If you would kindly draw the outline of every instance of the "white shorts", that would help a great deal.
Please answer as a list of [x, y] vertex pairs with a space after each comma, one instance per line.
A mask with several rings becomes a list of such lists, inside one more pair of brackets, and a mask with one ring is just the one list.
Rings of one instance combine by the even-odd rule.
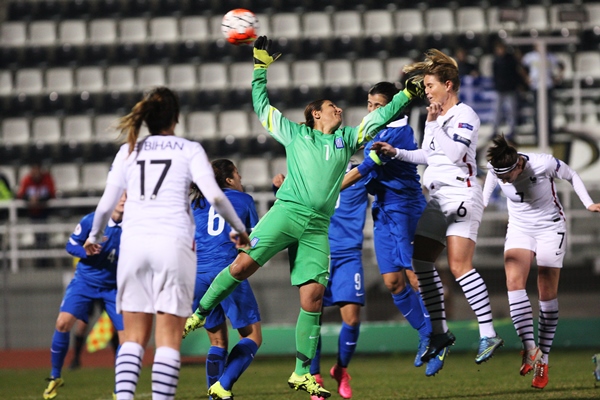
[[508, 225], [505, 242], [504, 251], [512, 249], [524, 249], [532, 251], [536, 256], [537, 265], [547, 267], [562, 268], [566, 250], [567, 233], [566, 226], [563, 221], [550, 229], [534, 231], [527, 231]]
[[158, 312], [162, 312], [188, 318], [192, 311], [196, 271], [196, 254], [192, 247], [193, 239], [186, 243], [177, 238], [152, 235], [127, 238], [124, 234], [121, 239], [117, 273], [117, 311], [140, 312], [154, 314]]
[[457, 236], [467, 238], [476, 242], [477, 234], [483, 215], [483, 199], [480, 185], [468, 188], [445, 187], [441, 188], [431, 195], [428, 203], [419, 221], [416, 231], [416, 235], [424, 236], [445, 244], [447, 236]]

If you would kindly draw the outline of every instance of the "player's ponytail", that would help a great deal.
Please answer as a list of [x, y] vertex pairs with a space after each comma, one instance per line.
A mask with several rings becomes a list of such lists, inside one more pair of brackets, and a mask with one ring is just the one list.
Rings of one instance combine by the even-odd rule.
[[177, 96], [169, 89], [165, 87], [156, 87], [147, 93], [142, 100], [135, 104], [130, 113], [120, 119], [117, 128], [122, 136], [124, 135], [129, 146], [129, 155], [134, 151], [139, 135], [140, 130], [143, 122], [145, 122], [151, 135], [157, 135], [171, 128], [173, 124], [178, 122], [179, 112], [179, 102]]
[[516, 148], [509, 144], [503, 134], [492, 138], [492, 146], [487, 151], [487, 159], [494, 168], [507, 168], [512, 166], [518, 161], [518, 154]]
[[425, 57], [423, 61], [418, 62], [404, 66], [403, 71], [409, 76], [414, 76], [418, 79], [422, 78], [426, 75], [434, 75], [440, 82], [444, 83], [448, 81], [452, 82], [454, 91], [458, 93], [460, 86], [460, 81], [457, 62], [451, 57], [436, 49], [430, 49], [425, 52]]

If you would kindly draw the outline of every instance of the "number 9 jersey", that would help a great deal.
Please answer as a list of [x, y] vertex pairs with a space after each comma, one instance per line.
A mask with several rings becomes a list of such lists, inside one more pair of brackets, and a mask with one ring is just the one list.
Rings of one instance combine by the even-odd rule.
[[188, 196], [191, 181], [200, 182], [206, 179], [214, 180], [214, 174], [205, 152], [199, 143], [171, 135], [151, 135], [138, 142], [135, 150], [129, 155], [128, 145], [124, 144], [116, 156], [107, 179], [107, 185], [111, 184], [127, 190], [123, 224], [123, 238], [139, 235], [159, 235], [180, 238], [189, 243], [194, 236], [194, 223]]

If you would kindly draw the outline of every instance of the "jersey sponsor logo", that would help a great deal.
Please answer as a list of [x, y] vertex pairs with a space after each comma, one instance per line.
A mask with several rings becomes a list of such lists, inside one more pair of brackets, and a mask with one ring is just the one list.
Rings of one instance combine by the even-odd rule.
[[259, 241], [260, 239], [257, 237], [255, 237], [251, 240], [250, 244], [253, 249]]
[[342, 137], [337, 137], [334, 142], [337, 149], [341, 149], [344, 148], [344, 144], [343, 139]]
[[468, 147], [470, 146], [471, 142], [470, 140], [461, 136], [457, 134], [454, 134], [453, 137], [453, 141], [461, 143]]
[[458, 124], [458, 128], [461, 129], [466, 129], [472, 131], [473, 131], [474, 127], [471, 125], [467, 123], [462, 122], [464, 123], [459, 122]]

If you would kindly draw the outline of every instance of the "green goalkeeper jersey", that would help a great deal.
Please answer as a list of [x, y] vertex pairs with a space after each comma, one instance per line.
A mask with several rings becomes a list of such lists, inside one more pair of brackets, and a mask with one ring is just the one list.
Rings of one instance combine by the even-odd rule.
[[397, 116], [411, 100], [402, 92], [397, 93], [389, 104], [366, 115], [358, 127], [340, 127], [332, 134], [326, 134], [302, 124], [293, 122], [283, 116], [280, 111], [270, 105], [267, 92], [267, 69], [255, 69], [252, 83], [252, 96], [254, 109], [261, 123], [269, 132], [271, 136], [285, 147], [286, 152], [288, 175], [275, 195], [278, 199], [306, 206], [329, 217], [333, 214], [349, 159], [360, 147], [371, 139], [385, 126]]

